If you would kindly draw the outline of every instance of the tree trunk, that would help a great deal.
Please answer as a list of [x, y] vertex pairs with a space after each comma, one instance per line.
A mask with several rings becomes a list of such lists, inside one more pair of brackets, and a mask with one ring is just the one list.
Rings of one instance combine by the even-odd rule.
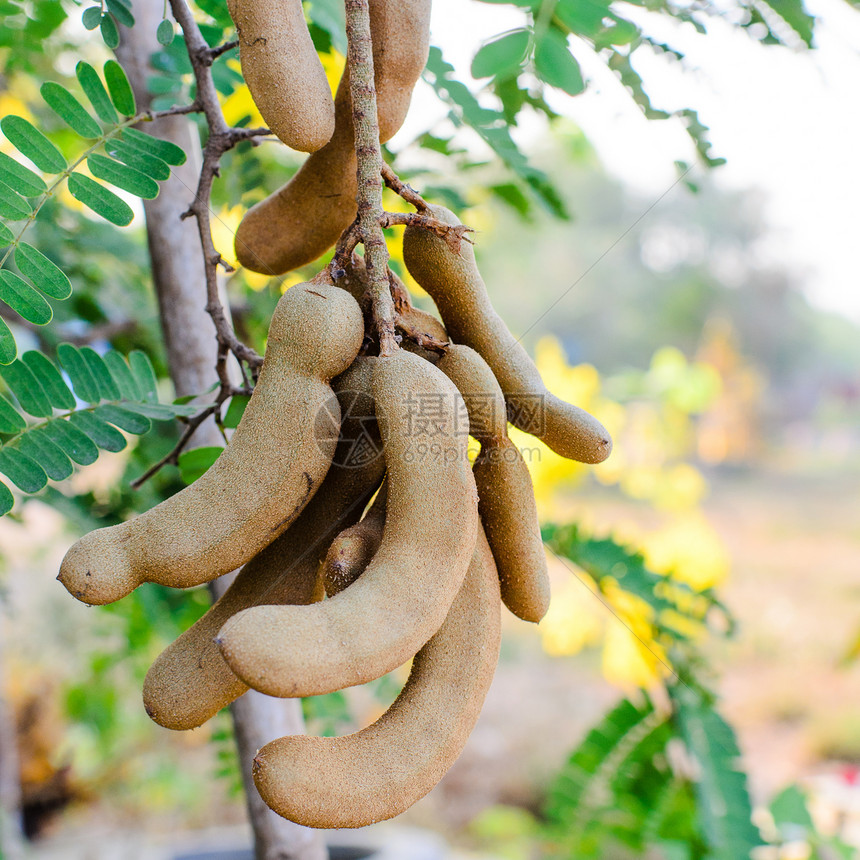
[[[206, 302], [203, 261], [195, 220], [179, 218], [193, 199], [198, 180], [201, 157], [198, 133], [189, 119], [179, 116], [163, 119], [145, 128], [147, 132], [179, 144], [188, 155], [187, 164], [173, 169], [171, 178], [163, 184], [158, 198], [144, 203], [152, 270], [171, 376], [178, 396], [202, 393], [218, 380], [215, 370], [217, 348], [214, 325], [205, 310]], [[321, 834], [280, 818], [263, 803], [252, 781], [251, 765], [258, 748], [277, 737], [304, 732], [300, 700], [278, 700], [250, 691], [232, 704], [231, 709], [251, 823], [254, 831], [256, 860], [322, 860], [328, 855]], [[145, 109], [150, 101], [145, 82], [151, 73], [148, 57], [160, 48], [155, 37], [163, 5], [149, 0], [134, 0], [135, 28], [122, 30], [122, 43], [117, 53], [131, 81], [139, 107]], [[198, 445], [215, 445], [224, 443], [213, 421], [200, 426], [192, 442]], [[214, 600], [224, 592], [232, 577], [221, 577], [209, 586]]]
[[2, 659], [4, 608], [0, 601], [0, 857], [4, 860], [21, 860], [24, 856], [24, 843], [21, 822], [21, 792], [15, 718], [14, 714], [5, 697], [6, 690]]

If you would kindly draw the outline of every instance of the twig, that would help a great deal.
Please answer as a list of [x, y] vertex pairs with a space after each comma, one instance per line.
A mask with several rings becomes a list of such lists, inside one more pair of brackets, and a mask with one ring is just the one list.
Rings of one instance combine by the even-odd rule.
[[239, 40], [237, 39], [210, 49], [209, 55], [210, 59], [210, 63], [222, 55], [239, 46]]
[[[239, 341], [224, 311], [218, 292], [217, 267], [223, 260], [214, 245], [211, 232], [210, 198], [214, 178], [218, 176], [221, 157], [239, 142], [268, 134], [268, 129], [230, 128], [225, 121], [210, 70], [214, 58], [230, 48], [223, 45], [213, 50], [208, 46], [185, 0], [170, 0], [171, 12], [182, 29], [195, 78], [197, 91], [195, 103], [206, 119], [209, 135], [203, 151], [203, 161], [194, 200], [186, 215], [196, 217], [204, 259], [207, 300], [206, 308], [215, 326], [219, 345], [232, 353], [240, 362], [246, 362], [252, 369], [262, 365], [262, 358], [256, 351]], [[222, 388], [231, 386], [225, 361], [219, 361], [218, 370]]]
[[402, 181], [394, 171], [388, 164], [383, 162], [381, 170], [381, 174], [385, 185], [421, 212], [425, 212], [429, 206], [422, 196], [406, 183]]
[[380, 146], [369, 9], [369, 0], [346, 0], [346, 27], [348, 42], [348, 62], [357, 162], [358, 191], [357, 196], [358, 219], [373, 300], [373, 315], [379, 338], [381, 356], [390, 356], [398, 349], [394, 321], [394, 306], [390, 291], [387, 270], [389, 256], [379, 219], [383, 212], [381, 175], [383, 164]]
[[403, 315], [398, 312], [395, 316], [395, 325], [405, 336], [423, 348], [442, 353], [446, 352], [450, 344], [446, 341], [441, 341], [426, 333], [420, 330]]
[[429, 230], [439, 237], [444, 239], [454, 253], [459, 253], [462, 241], [472, 242], [465, 234], [469, 232], [474, 232], [473, 228], [461, 224], [453, 225], [448, 224], [432, 216], [416, 213], [384, 212], [380, 218], [380, 225], [384, 228], [395, 226], [414, 226]]

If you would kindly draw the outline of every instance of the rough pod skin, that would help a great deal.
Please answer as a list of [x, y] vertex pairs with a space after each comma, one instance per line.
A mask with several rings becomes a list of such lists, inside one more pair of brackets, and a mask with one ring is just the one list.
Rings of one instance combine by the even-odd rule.
[[[293, 522], [317, 490], [329, 468], [335, 450], [340, 414], [329, 380], [351, 364], [363, 344], [363, 319], [357, 303], [346, 292], [316, 280], [290, 288], [279, 301], [271, 322], [266, 356], [255, 390], [231, 442], [213, 466], [193, 484], [129, 522], [91, 532], [76, 543], [65, 555], [58, 578], [73, 596], [88, 604], [107, 604], [123, 597], [145, 581], [183, 588], [205, 583], [246, 563]], [[320, 413], [327, 414], [331, 429], [322, 443], [314, 423]]]
[[336, 393], [354, 394], [366, 390], [367, 399], [357, 404], [354, 397], [344, 398], [342, 434], [332, 465], [319, 490], [293, 525], [242, 568], [232, 585], [205, 615], [163, 651], [148, 671], [143, 688], [144, 707], [151, 718], [163, 727], [175, 730], [191, 729], [201, 725], [248, 689], [226, 665], [214, 640], [222, 625], [237, 612], [261, 604], [310, 604], [323, 598], [320, 563], [336, 533], [357, 521], [384, 476], [384, 459], [380, 456], [359, 463], [351, 462], [351, 448], [359, 433], [366, 432], [371, 417], [369, 360], [358, 358], [351, 368], [331, 383]]
[[[264, 274], [280, 274], [310, 263], [332, 246], [354, 218], [357, 186], [354, 134], [348, 75], [344, 73], [335, 98], [335, 130], [328, 144], [310, 156], [288, 183], [248, 211], [238, 229], [235, 242], [236, 257], [243, 266]], [[380, 140], [386, 142], [399, 130], [406, 116], [413, 88], [425, 66], [429, 48], [430, 0], [369, 0]]]
[[[408, 682], [394, 704], [372, 725], [352, 735], [336, 738], [289, 736], [269, 743], [258, 752], [253, 767], [254, 780], [262, 798], [278, 814], [300, 824], [318, 828], [356, 828], [396, 816], [427, 794], [441, 779], [460, 754], [480, 712], [497, 664], [500, 640], [499, 587], [492, 555], [480, 531], [470, 569], [442, 627], [415, 657]], [[359, 586], [360, 579], [346, 591]]]
[[228, 0], [228, 9], [237, 29], [243, 75], [253, 98], [270, 130], [288, 146], [299, 151], [314, 152], [324, 146], [332, 136], [335, 125], [334, 105], [327, 79], [306, 25], [301, 0]]
[[439, 629], [469, 567], [477, 535], [478, 519], [475, 485], [466, 455], [468, 421], [462, 398], [447, 378], [432, 365], [399, 349], [392, 357], [376, 359], [372, 388], [387, 467], [388, 499], [383, 540], [371, 564], [357, 582], [334, 597], [312, 606], [262, 606], [240, 612], [224, 625], [219, 635], [222, 653], [233, 671], [248, 685], [269, 695], [293, 697], [323, 694], [378, 678], [407, 661]]
[[366, 568], [376, 553], [381, 543], [384, 529], [387, 488], [383, 485], [366, 515], [358, 522], [342, 531], [332, 542], [321, 566], [321, 572], [326, 595], [332, 597], [341, 592], [355, 581]]
[[512, 613], [523, 620], [538, 623], [546, 613], [550, 600], [550, 587], [531, 477], [518, 448], [508, 437], [505, 401], [499, 385], [487, 363], [470, 347], [452, 344], [437, 365], [455, 384], [463, 396], [469, 412], [470, 432], [482, 445], [473, 470], [479, 497], [479, 512], [499, 572], [502, 600]]
[[[449, 334], [454, 341], [472, 347], [484, 358], [497, 378], [510, 408], [510, 419], [515, 426], [538, 437], [554, 451], [564, 457], [586, 463], [600, 463], [610, 455], [612, 445], [610, 436], [602, 425], [584, 410], [565, 402], [548, 392], [535, 366], [523, 347], [513, 336], [494, 309], [476, 264], [472, 245], [463, 241], [459, 254], [452, 251], [444, 240], [421, 228], [407, 226], [404, 236], [404, 257], [408, 270], [436, 303]], [[430, 214], [449, 224], [460, 224], [459, 219], [445, 207], [433, 205], [429, 207]]]

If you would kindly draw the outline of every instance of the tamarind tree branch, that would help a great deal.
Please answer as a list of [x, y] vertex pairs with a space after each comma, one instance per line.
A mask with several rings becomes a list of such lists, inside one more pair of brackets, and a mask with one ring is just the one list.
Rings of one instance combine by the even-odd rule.
[[[223, 308], [218, 291], [217, 268], [224, 263], [212, 240], [210, 199], [213, 182], [218, 175], [222, 156], [239, 142], [269, 134], [268, 129], [257, 128], [253, 129], [235, 128], [228, 126], [223, 116], [211, 72], [211, 65], [218, 56], [234, 47], [235, 43], [226, 43], [214, 49], [207, 44], [185, 0], [170, 0], [171, 10], [183, 33], [196, 84], [196, 96], [195, 103], [206, 119], [209, 135], [203, 151], [203, 160], [194, 200], [183, 217], [194, 217], [197, 223], [204, 259], [207, 300], [206, 310], [214, 322], [219, 345], [253, 369], [259, 368], [263, 358], [254, 350], [238, 339]], [[218, 371], [223, 390], [230, 385], [225, 362], [219, 362]]]
[[380, 355], [389, 356], [397, 350], [393, 303], [387, 274], [389, 254], [379, 219], [383, 211], [381, 174], [383, 162], [380, 145], [369, 8], [369, 0], [345, 0], [347, 38], [348, 42], [347, 63], [349, 77], [357, 161], [357, 219], [361, 241], [365, 248], [365, 257], [373, 302], [373, 315], [379, 339]]

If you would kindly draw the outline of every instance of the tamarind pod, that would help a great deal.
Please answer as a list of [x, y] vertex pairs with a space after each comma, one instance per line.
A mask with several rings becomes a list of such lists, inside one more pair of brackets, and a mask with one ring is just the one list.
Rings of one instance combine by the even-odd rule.
[[[238, 611], [260, 604], [307, 604], [323, 599], [323, 589], [319, 572], [320, 562], [337, 532], [357, 521], [384, 476], [384, 459], [380, 456], [356, 465], [351, 462], [351, 439], [372, 413], [367, 410], [369, 400], [345, 402], [342, 431], [347, 438], [339, 442], [333, 464], [319, 490], [299, 517], [283, 534], [246, 564], [223, 596], [193, 625], [164, 650], [151, 666], [144, 682], [143, 693], [144, 707], [151, 718], [163, 727], [176, 730], [190, 729], [201, 725], [247, 690], [247, 685], [237, 678], [224, 661], [214, 640], [222, 625]], [[342, 390], [354, 394], [368, 375], [361, 366], [364, 359], [359, 358], [348, 371], [332, 382], [339, 396]], [[366, 379], [368, 393], [370, 381]]]
[[306, 152], [314, 152], [324, 146], [332, 136], [335, 124], [334, 105], [326, 75], [315, 49], [305, 19], [301, 0], [228, 0], [229, 13], [237, 28], [242, 71], [254, 101], [270, 130], [291, 148]]
[[[588, 413], [548, 392], [539, 373], [522, 345], [516, 340], [493, 308], [483, 280], [477, 268], [472, 245], [463, 241], [459, 255], [452, 251], [444, 240], [424, 229], [410, 226], [405, 229], [403, 249], [406, 266], [414, 278], [431, 296], [438, 307], [449, 334], [455, 342], [466, 344], [479, 352], [493, 370], [510, 408], [510, 420], [517, 427], [536, 436], [561, 456], [586, 463], [600, 463], [611, 453], [611, 439], [604, 427]], [[446, 207], [431, 205], [428, 213], [448, 224], [460, 224], [459, 219]]]
[[265, 745], [254, 758], [253, 775], [259, 794], [276, 813], [292, 821], [315, 828], [357, 828], [398, 815], [430, 791], [458, 758], [477, 720], [494, 673], [500, 646], [499, 586], [491, 552], [480, 530], [474, 555], [463, 584], [441, 628], [416, 655], [409, 679], [399, 697], [375, 723], [357, 733], [337, 738], [287, 736]]
[[326, 596], [332, 597], [352, 584], [367, 567], [381, 544], [384, 525], [387, 488], [383, 485], [372, 505], [362, 520], [347, 528], [334, 539], [321, 566], [321, 570]]
[[[221, 651], [233, 671], [248, 685], [270, 695], [289, 697], [323, 694], [378, 678], [405, 662], [438, 630], [463, 580], [472, 555], [479, 525], [474, 481], [467, 458], [466, 416], [462, 398], [447, 378], [432, 365], [399, 349], [393, 356], [374, 359], [373, 392], [386, 461], [388, 490], [385, 528], [380, 548], [359, 580], [333, 598], [310, 606], [260, 606], [240, 612], [228, 621], [219, 633]], [[422, 417], [421, 408], [430, 409], [433, 418]]]
[[491, 369], [476, 351], [466, 346], [452, 344], [437, 365], [452, 381], [463, 395], [469, 414], [470, 432], [481, 444], [481, 451], [473, 467], [479, 499], [479, 512], [499, 573], [502, 601], [514, 615], [526, 621], [538, 623], [549, 608], [550, 586], [531, 476], [518, 448], [508, 437], [504, 396]]
[[[310, 263], [332, 246], [355, 218], [357, 186], [354, 134], [348, 72], [344, 72], [335, 97], [335, 129], [328, 143], [310, 156], [287, 184], [253, 207], [245, 215], [236, 233], [235, 248], [238, 261], [248, 269], [265, 274], [280, 274]], [[413, 88], [425, 66], [429, 49], [430, 0], [369, 0], [380, 141], [385, 142], [399, 130], [406, 116]]]
[[[288, 527], [316, 492], [335, 453], [340, 410], [328, 380], [351, 365], [363, 341], [363, 319], [357, 303], [346, 293], [317, 279], [288, 289], [278, 303], [270, 326], [267, 352], [257, 384], [231, 442], [212, 467], [194, 483], [131, 521], [88, 533], [66, 553], [58, 578], [72, 595], [88, 604], [106, 604], [121, 598], [146, 581], [182, 588], [206, 582], [242, 566]], [[328, 434], [320, 434], [319, 420], [328, 425]]]

